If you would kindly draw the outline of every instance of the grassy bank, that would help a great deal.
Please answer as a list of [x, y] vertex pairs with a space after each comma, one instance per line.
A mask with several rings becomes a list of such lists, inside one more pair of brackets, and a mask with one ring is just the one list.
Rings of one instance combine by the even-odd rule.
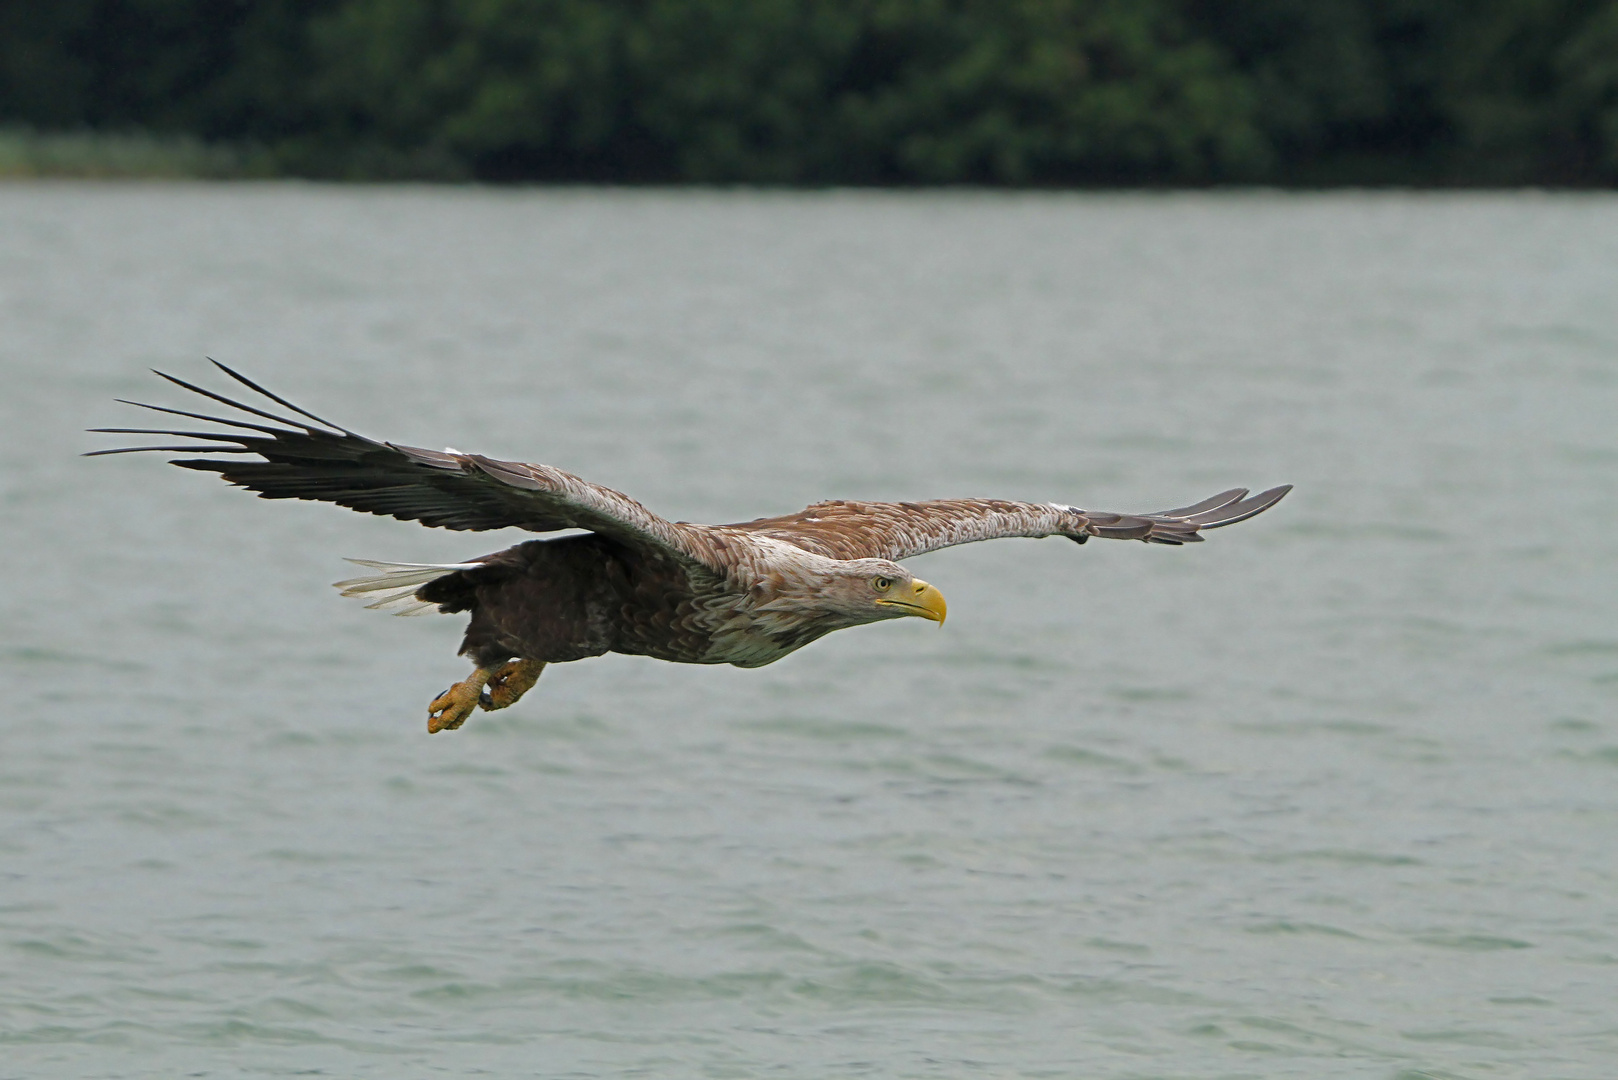
[[94, 179], [215, 179], [265, 176], [273, 172], [265, 155], [227, 145], [209, 144], [190, 136], [137, 133], [114, 134], [90, 132], [50, 133], [15, 127], [0, 129], [0, 179], [63, 178]]

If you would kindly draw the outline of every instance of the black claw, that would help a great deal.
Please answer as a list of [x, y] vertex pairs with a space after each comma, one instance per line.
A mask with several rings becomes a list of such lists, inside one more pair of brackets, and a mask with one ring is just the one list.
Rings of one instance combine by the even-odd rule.
[[489, 691], [485, 689], [480, 693], [479, 702], [479, 706], [486, 711], [491, 711], [493, 704], [493, 700]]

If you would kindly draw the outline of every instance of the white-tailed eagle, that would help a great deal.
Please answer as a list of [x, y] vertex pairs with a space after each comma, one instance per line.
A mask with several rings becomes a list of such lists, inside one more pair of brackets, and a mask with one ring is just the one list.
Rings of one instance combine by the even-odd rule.
[[317, 500], [441, 528], [476, 531], [515, 527], [538, 533], [585, 529], [585, 534], [525, 543], [457, 564], [393, 564], [355, 560], [376, 573], [336, 583], [346, 595], [369, 600], [368, 607], [403, 615], [470, 612], [461, 652], [476, 670], [430, 702], [428, 731], [458, 729], [475, 709], [505, 709], [532, 687], [546, 665], [615, 652], [689, 663], [762, 667], [835, 630], [911, 615], [942, 623], [947, 609], [942, 594], [897, 561], [957, 544], [1006, 537], [1118, 538], [1174, 546], [1203, 540], [1200, 531], [1244, 521], [1276, 504], [1291, 487], [1282, 485], [1253, 496], [1236, 488], [1182, 508], [1140, 515], [1095, 512], [1063, 504], [984, 499], [954, 499], [891, 503], [833, 500], [782, 516], [720, 526], [667, 521], [628, 497], [547, 465], [511, 462], [450, 450], [440, 452], [372, 440], [314, 416], [220, 364], [226, 375], [303, 419], [277, 415], [158, 372], [171, 382], [270, 424], [149, 405], [139, 407], [228, 427], [229, 431], [105, 428], [98, 432], [173, 436], [193, 443], [100, 450], [91, 455], [151, 451], [232, 456], [172, 459], [179, 467], [210, 471], [267, 499]]

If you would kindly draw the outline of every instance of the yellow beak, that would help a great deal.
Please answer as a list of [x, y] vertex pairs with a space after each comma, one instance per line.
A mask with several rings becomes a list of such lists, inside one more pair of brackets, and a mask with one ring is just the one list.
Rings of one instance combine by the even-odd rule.
[[941, 592], [927, 582], [916, 579], [908, 587], [898, 591], [894, 596], [876, 601], [877, 604], [899, 608], [904, 615], [912, 615], [928, 619], [943, 625], [947, 612], [947, 604]]

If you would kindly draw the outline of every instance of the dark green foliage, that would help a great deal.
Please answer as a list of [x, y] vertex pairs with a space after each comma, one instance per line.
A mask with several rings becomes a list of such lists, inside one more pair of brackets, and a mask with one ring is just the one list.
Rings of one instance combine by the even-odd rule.
[[1188, 39], [1170, 10], [1143, 0], [842, 0], [641, 0], [444, 0], [437, 5], [355, 0], [310, 23], [320, 74], [308, 84], [324, 120], [326, 150], [366, 145], [372, 170], [384, 159], [431, 170], [461, 168], [483, 177], [786, 183], [1067, 182], [1169, 178], [1202, 182], [1255, 169], [1262, 142], [1249, 124], [1246, 85], [1209, 44]]
[[1618, 0], [52, 0], [0, 0], [0, 126], [180, 133], [253, 148], [254, 159], [286, 172], [313, 176], [851, 184], [1416, 183], [1611, 183], [1618, 178]]
[[1207, 0], [1192, 0], [1192, 15], [1202, 32], [1220, 43], [1254, 85], [1259, 99], [1257, 122], [1277, 150], [1276, 179], [1284, 181], [1485, 184], [1612, 184], [1618, 176], [1618, 0]]

